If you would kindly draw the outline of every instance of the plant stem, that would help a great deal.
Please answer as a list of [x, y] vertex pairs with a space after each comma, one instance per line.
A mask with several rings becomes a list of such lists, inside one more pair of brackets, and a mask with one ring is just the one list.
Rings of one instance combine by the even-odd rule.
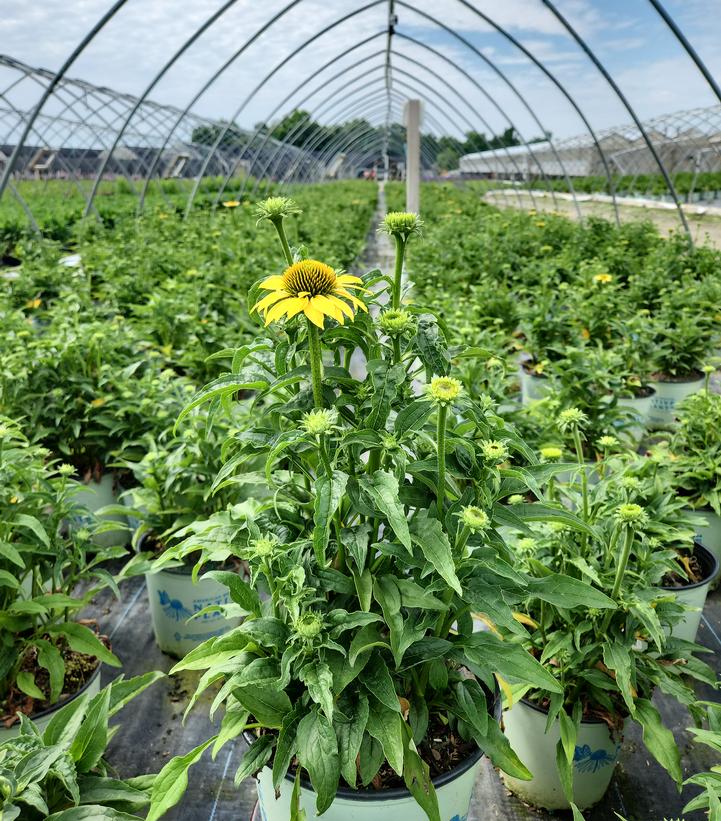
[[323, 401], [322, 380], [323, 376], [321, 344], [317, 327], [312, 323], [310, 319], [307, 319], [309, 354], [311, 370], [314, 404], [317, 409], [323, 409]]
[[395, 265], [391, 307], [394, 309], [400, 309], [401, 293], [401, 287], [403, 266], [405, 249], [405, 241], [400, 235], [395, 235], [396, 250]]
[[282, 218], [272, 220], [278, 234], [286, 261], [289, 266], [293, 264], [293, 258], [286, 236]]
[[[624, 574], [627, 566], [634, 537], [634, 530], [630, 527], [624, 527], [624, 540], [618, 562], [614, 583], [611, 594], [611, 598], [616, 601], [620, 590]], [[604, 634], [609, 626], [613, 611], [609, 609], [605, 615], [601, 630]]]
[[397, 335], [392, 338], [393, 352], [393, 363], [397, 364], [401, 362], [401, 354], [400, 339]]
[[437, 505], [438, 517], [441, 522], [443, 521], [443, 505], [445, 496], [446, 474], [445, 454], [446, 446], [446, 429], [447, 405], [440, 405], [438, 410], [437, 431], [438, 484], [437, 485]]

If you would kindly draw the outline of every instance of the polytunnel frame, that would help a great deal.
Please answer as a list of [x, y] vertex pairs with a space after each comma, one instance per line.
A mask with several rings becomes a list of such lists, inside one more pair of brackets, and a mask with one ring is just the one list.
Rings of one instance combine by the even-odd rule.
[[[550, 0], [540, 0], [543, 6], [550, 12], [569, 34], [605, 80], [617, 99], [629, 113], [664, 180], [684, 229], [690, 239], [690, 230], [677, 192], [666, 166], [636, 112], [610, 73], [594, 51]], [[26, 117], [20, 137], [4, 167], [0, 181], [0, 199], [8, 186], [20, 155], [39, 115], [72, 65], [107, 24], [126, 4], [128, 0], [117, 0], [91, 28], [69, 55], [43, 91], [38, 101]], [[490, 17], [474, 7], [468, 0], [456, 0], [489, 25], [523, 53], [553, 84], [564, 96], [582, 120], [595, 145], [607, 176], [617, 223], [619, 218], [616, 194], [606, 156], [580, 107], [555, 74], [514, 37]], [[690, 58], [717, 98], [721, 103], [721, 90], [693, 47], [659, 0], [649, 0], [652, 7]], [[238, 0], [228, 0], [194, 34], [154, 78], [151, 90], [186, 50], [196, 40]], [[395, 5], [426, 16], [458, 38], [457, 33], [425, 13], [415, 9], [403, 0], [389, 0], [389, 47], [396, 23], [393, 13]], [[341, 22], [381, 3], [386, 0], [374, 0], [316, 33], [310, 41], [318, 39]], [[190, 210], [201, 179], [217, 149], [216, 144], [207, 153], [190, 196], [186, 213]], [[103, 162], [103, 168], [107, 167], [127, 125], [144, 101], [145, 97], [138, 100]], [[97, 174], [86, 208], [87, 214], [92, 207], [102, 174]], [[268, 23], [263, 30], [267, 30], [290, 8], [302, 4], [303, 0], [293, 0], [283, 11]], [[225, 133], [235, 120], [237, 113], [224, 128]], [[575, 193], [569, 185], [577, 209], [578, 203]], [[12, 184], [13, 194], [22, 199]], [[391, 111], [389, 97], [387, 113]], [[481, 59], [486, 57], [476, 50]], [[190, 113], [191, 103], [185, 113]], [[392, 71], [387, 75], [392, 79]]]

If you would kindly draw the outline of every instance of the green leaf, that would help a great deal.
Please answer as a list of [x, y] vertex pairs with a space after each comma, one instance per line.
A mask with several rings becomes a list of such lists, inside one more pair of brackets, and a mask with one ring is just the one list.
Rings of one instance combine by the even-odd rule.
[[314, 519], [313, 546], [317, 562], [320, 567], [324, 567], [326, 563], [325, 553], [329, 539], [330, 524], [343, 498], [348, 480], [348, 475], [342, 471], [334, 470], [331, 479], [326, 475], [320, 476], [316, 481], [316, 494], [314, 504]]
[[311, 699], [320, 706], [328, 719], [332, 722], [334, 705], [332, 689], [333, 685], [333, 677], [330, 667], [322, 662], [314, 661], [301, 668], [299, 678], [306, 686]]
[[450, 370], [450, 357], [445, 342], [440, 334], [436, 318], [429, 314], [421, 314], [418, 319], [417, 331], [413, 341], [422, 363], [431, 374], [438, 375], [447, 375]]
[[462, 589], [456, 573], [450, 542], [439, 521], [419, 513], [413, 521], [411, 537], [414, 543], [418, 545], [427, 561], [433, 566], [436, 571], [458, 595], [462, 595]]
[[204, 403], [219, 397], [227, 396], [241, 390], [261, 390], [268, 386], [267, 379], [260, 378], [256, 369], [254, 378], [248, 379], [242, 375], [248, 371], [243, 371], [239, 374], [224, 374], [205, 385], [181, 411], [175, 424], [176, 429], [181, 421], [194, 409]]
[[17, 672], [16, 683], [20, 690], [32, 698], [43, 701], [45, 700], [45, 695], [36, 684], [34, 675], [32, 672], [24, 671]]
[[539, 503], [522, 503], [513, 506], [512, 511], [514, 515], [524, 521], [539, 522], [554, 522], [563, 524], [575, 530], [585, 533], [594, 538], [599, 538], [594, 528], [589, 525], [580, 518], [563, 507], [554, 507]]
[[606, 667], [615, 673], [616, 683], [627, 706], [631, 715], [635, 716], [636, 706], [631, 686], [631, 671], [632, 671], [630, 654], [627, 646], [620, 642], [615, 641], [603, 643], [603, 661]]
[[92, 804], [75, 807], [55, 813], [46, 817], [46, 821], [138, 821], [138, 816], [129, 814], [103, 805]]
[[490, 759], [494, 765], [502, 770], [512, 777], [522, 780], [531, 780], [532, 775], [518, 757], [511, 747], [506, 736], [501, 730], [495, 720], [489, 720], [486, 733], [481, 735], [471, 728], [474, 739], [478, 745]]
[[564, 575], [553, 573], [540, 578], [531, 578], [528, 583], [528, 594], [561, 608], [570, 609], [576, 607], [604, 609], [614, 609], [618, 606], [610, 597], [583, 581]]
[[375, 699], [371, 702], [367, 726], [367, 732], [379, 741], [383, 749], [384, 754], [389, 764], [398, 775], [402, 775], [403, 769], [404, 746], [403, 741], [403, 720], [401, 714], [387, 707]]
[[450, 606], [410, 579], [399, 577], [394, 580], [400, 592], [403, 606], [409, 608], [419, 608], [425, 610], [447, 611]]
[[477, 632], [464, 638], [460, 645], [467, 658], [478, 667], [491, 673], [497, 673], [511, 683], [527, 684], [551, 692], [563, 693], [563, 688], [548, 670], [520, 645], [507, 641], [503, 641], [489, 632]]
[[359, 679], [370, 693], [389, 709], [401, 713], [401, 708], [393, 681], [387, 666], [380, 653], [376, 651], [373, 658], [360, 674]]
[[488, 714], [488, 707], [484, 692], [479, 683], [471, 679], [467, 679], [456, 683], [454, 691], [458, 710], [461, 718], [474, 729], [477, 734], [482, 737], [486, 736], [489, 719]]
[[13, 523], [22, 526], [31, 530], [46, 547], [50, 547], [50, 540], [45, 529], [38, 519], [33, 516], [21, 513], [17, 513], [13, 519]]
[[569, 763], [573, 762], [577, 737], [577, 728], [575, 722], [569, 717], [564, 709], [560, 709], [558, 716], [561, 741], [564, 752]]
[[438, 801], [430, 775], [429, 767], [420, 757], [413, 739], [410, 727], [404, 723], [402, 726], [404, 746], [403, 773], [404, 783], [430, 821], [441, 821]]
[[562, 740], [559, 740], [556, 745], [556, 765], [564, 795], [569, 802], [573, 802], [573, 773], [571, 763], [568, 758]]
[[252, 775], [263, 767], [270, 758], [275, 744], [275, 737], [270, 734], [264, 734], [254, 740], [244, 755], [240, 764], [235, 774], [234, 781], [236, 787], [246, 778]]
[[247, 612], [257, 616], [261, 615], [260, 599], [256, 591], [251, 588], [237, 573], [219, 570], [213, 570], [205, 573], [200, 579], [210, 578], [227, 587], [231, 599]]
[[375, 738], [366, 732], [363, 737], [359, 757], [359, 771], [361, 779], [361, 784], [365, 787], [375, 778], [385, 760], [385, 755], [381, 743]]
[[279, 790], [292, 760], [296, 753], [297, 745], [297, 731], [298, 725], [304, 712], [302, 705], [298, 704], [292, 711], [284, 716], [278, 736], [272, 767], [272, 773], [274, 789]]
[[336, 712], [333, 723], [337, 739], [341, 774], [350, 787], [355, 788], [357, 777], [357, 760], [360, 750], [369, 715], [369, 706], [367, 697], [361, 692], [353, 700], [349, 716], [341, 712]]
[[367, 363], [367, 369], [373, 385], [373, 392], [371, 402], [371, 408], [365, 419], [365, 426], [374, 430], [380, 430], [384, 429], [391, 409], [392, 403], [396, 396], [399, 387], [405, 381], [406, 375], [405, 367], [401, 364], [397, 364], [390, 367], [384, 360], [372, 360]]
[[84, 693], [70, 701], [54, 713], [43, 733], [43, 742], [48, 747], [56, 745], [64, 751], [69, 748], [82, 725], [90, 698], [88, 694]]
[[352, 569], [353, 580], [360, 605], [363, 611], [369, 613], [372, 601], [373, 583], [373, 579], [370, 568], [365, 568], [361, 573]]
[[424, 399], [416, 399], [403, 407], [399, 412], [396, 417], [394, 425], [394, 429], [397, 436], [401, 436], [410, 431], [415, 430], [423, 425], [430, 415], [433, 409], [433, 403]]
[[352, 639], [348, 655], [348, 660], [351, 666], [355, 665], [356, 660], [360, 654], [368, 651], [375, 647], [391, 649], [386, 641], [381, 637], [379, 628], [377, 624], [373, 623], [367, 625], [359, 630]]
[[672, 732], [663, 725], [660, 715], [651, 702], [645, 699], [637, 698], [634, 719], [641, 725], [643, 732], [643, 741], [648, 750], [680, 787], [683, 779], [680, 761], [680, 751], [677, 745]]
[[160, 679], [165, 678], [165, 673], [158, 671], [152, 671], [127, 679], [122, 676], [114, 680], [110, 686], [111, 693], [109, 707], [109, 716], [112, 717], [122, 709], [131, 700], [142, 692], [148, 687]]
[[36, 639], [32, 642], [38, 649], [38, 664], [47, 670], [49, 675], [50, 689], [50, 702], [55, 703], [61, 694], [64, 680], [65, 670], [65, 665], [60, 651], [51, 643], [43, 639]]
[[189, 768], [199, 760], [206, 748], [215, 741], [215, 735], [185, 755], [173, 757], [159, 772], [154, 782], [151, 794], [151, 802], [146, 821], [157, 821], [171, 808], [179, 801], [187, 788]]
[[227, 742], [238, 737], [244, 729], [248, 721], [249, 712], [240, 705], [235, 702], [233, 702], [231, 707], [227, 707], [221, 723], [221, 727], [210, 755], [214, 761], [218, 753]]
[[116, 667], [121, 666], [121, 662], [98, 638], [95, 633], [85, 626], [75, 622], [66, 622], [58, 624], [48, 624], [45, 628], [48, 633], [64, 636], [71, 648], [77, 652], [92, 656], [103, 662]]
[[268, 688], [257, 688], [250, 686], [246, 688], [238, 688], [233, 692], [236, 698], [260, 723], [269, 728], [280, 728], [284, 716], [291, 711], [292, 707], [289, 697], [285, 692]]
[[412, 553], [412, 547], [408, 524], [404, 511], [399, 499], [399, 492], [398, 481], [394, 475], [386, 471], [378, 470], [370, 477], [363, 475], [360, 480], [361, 486], [373, 502], [376, 508], [385, 515], [396, 537], [408, 551]]
[[326, 717], [320, 711], [314, 710], [299, 721], [297, 732], [297, 753], [300, 764], [308, 772], [312, 786], [316, 793], [316, 810], [320, 816], [331, 804], [337, 791], [340, 774], [340, 768], [336, 735]]
[[106, 687], [91, 700], [83, 721], [68, 751], [75, 762], [79, 773], [87, 773], [97, 765], [105, 750], [108, 740], [108, 726], [110, 695], [110, 688]]

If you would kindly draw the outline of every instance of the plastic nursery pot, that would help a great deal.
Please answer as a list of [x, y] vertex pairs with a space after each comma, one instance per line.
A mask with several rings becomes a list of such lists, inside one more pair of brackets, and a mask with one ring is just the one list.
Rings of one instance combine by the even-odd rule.
[[651, 399], [651, 406], [648, 418], [649, 427], [660, 428], [672, 426], [675, 421], [675, 410], [677, 405], [688, 396], [702, 390], [705, 384], [705, 378], [693, 376], [685, 381], [660, 381], [652, 383], [656, 393]]
[[[118, 497], [114, 485], [114, 476], [110, 473], [104, 473], [99, 482], [92, 480], [85, 483], [86, 489], [80, 491], [75, 497], [76, 503], [85, 507], [93, 513], [106, 505], [118, 505]], [[97, 544], [105, 547], [126, 545], [130, 540], [130, 532], [126, 529], [119, 529], [96, 534], [92, 540]], [[115, 521], [127, 527], [128, 522], [125, 516], [118, 514], [104, 514], [99, 521]], [[81, 515], [72, 517], [74, 524], [78, 527], [91, 524], [90, 519]]]
[[721, 573], [721, 517], [716, 514], [712, 509], [708, 509], [694, 510], [694, 514], [703, 518], [706, 522], [705, 526], [699, 528], [697, 535], [697, 539], [715, 558], [720, 565], [712, 579], [712, 583], [718, 584]]
[[[353, 789], [341, 785], [331, 806], [319, 817], [316, 812], [316, 795], [308, 781], [301, 778], [301, 807], [305, 810], [307, 821], [320, 818], [324, 821], [379, 821], [391, 818], [395, 821], [427, 821], [427, 816], [406, 788], [395, 788], [383, 790]], [[483, 752], [477, 748], [470, 756], [451, 770], [432, 779], [436, 792], [442, 821], [459, 821], [467, 817], [472, 796], [474, 783], [483, 759]], [[277, 798], [272, 784], [272, 770], [267, 766], [261, 769], [257, 777], [258, 804], [259, 818], [263, 821], [287, 821], [290, 817], [290, 805], [294, 774], [287, 773]], [[491, 720], [500, 721], [501, 700], [496, 692]], [[254, 737], [246, 735], [246, 741]]]
[[521, 396], [522, 405], [526, 406], [532, 402], [542, 399], [550, 393], [551, 389], [548, 378], [542, 375], [536, 375], [528, 373], [522, 364], [520, 368], [520, 374]]
[[[91, 698], [100, 691], [100, 670], [101, 666], [99, 663], [95, 670], [84, 686], [69, 698], [59, 702], [47, 709], [28, 717], [35, 723], [40, 733], [43, 733], [56, 711], [63, 707], [71, 701], [87, 693]], [[18, 721], [9, 728], [0, 725], [0, 744], [19, 735], [20, 731], [20, 722]]]
[[617, 404], [619, 408], [625, 408], [632, 412], [633, 420], [631, 425], [625, 430], [637, 443], [641, 440], [645, 433], [648, 426], [652, 408], [652, 404], [657, 394], [656, 390], [652, 388], [652, 393], [647, 396], [637, 397], [623, 397], [619, 398]]
[[674, 592], [677, 602], [689, 608], [683, 619], [674, 626], [671, 631], [672, 636], [691, 642], [695, 641], [703, 609], [712, 581], [718, 573], [719, 563], [716, 557], [701, 543], [695, 542], [694, 555], [700, 564], [703, 574], [702, 580], [696, 583], [686, 584], [679, 587], [662, 586], [663, 591]]
[[[505, 785], [523, 801], [537, 807], [549, 810], [570, 809], [562, 787], [556, 766], [556, 746], [561, 736], [558, 719], [546, 733], [547, 711], [522, 699], [503, 714], [504, 730], [512, 748], [533, 775], [532, 781], [524, 781], [502, 774]], [[621, 738], [614, 738], [607, 724], [599, 720], [581, 721], [578, 733], [572, 767], [574, 801], [581, 810], [593, 806], [604, 796], [612, 778], [621, 746]]]
[[[200, 643], [212, 637], [221, 635], [240, 624], [241, 618], [226, 619], [220, 612], [211, 612], [192, 619], [193, 615], [210, 606], [228, 604], [230, 600], [227, 587], [212, 579], [200, 579], [193, 581], [191, 568], [177, 567], [144, 574], [149, 596], [152, 623], [157, 645], [164, 652], [180, 659]], [[143, 550], [144, 536], [137, 548]]]

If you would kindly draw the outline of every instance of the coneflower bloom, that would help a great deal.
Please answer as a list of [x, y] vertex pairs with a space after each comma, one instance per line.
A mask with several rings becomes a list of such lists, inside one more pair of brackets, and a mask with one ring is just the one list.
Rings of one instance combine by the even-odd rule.
[[324, 327], [325, 316], [329, 316], [343, 325], [345, 318], [353, 319], [355, 308], [367, 311], [366, 304], [349, 290], [366, 290], [362, 288], [362, 280], [355, 276], [336, 272], [333, 268], [317, 260], [307, 259], [295, 263], [287, 268], [282, 275], [271, 276], [261, 283], [260, 288], [272, 292], [255, 304], [252, 309], [264, 314], [266, 325], [284, 316], [289, 319], [302, 312], [313, 323], [320, 328]]

